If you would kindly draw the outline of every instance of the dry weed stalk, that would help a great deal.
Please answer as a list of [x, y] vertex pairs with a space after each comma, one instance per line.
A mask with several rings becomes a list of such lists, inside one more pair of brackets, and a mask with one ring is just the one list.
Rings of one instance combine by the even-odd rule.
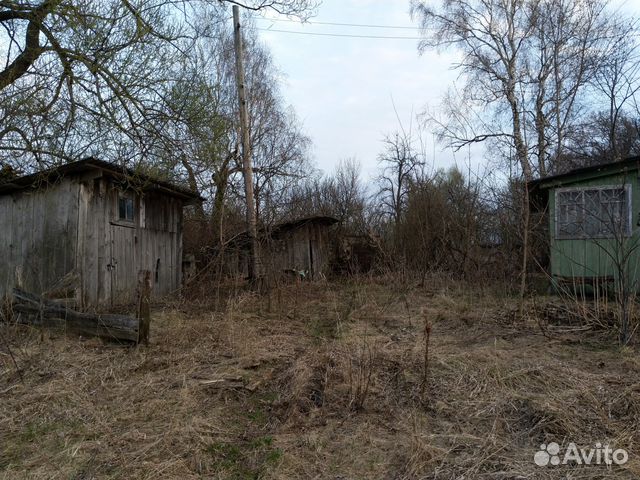
[[253, 348], [252, 343], [254, 339], [255, 333], [251, 327], [246, 311], [252, 303], [255, 303], [256, 297], [253, 292], [242, 292], [230, 299], [219, 326], [218, 335], [220, 342], [228, 346], [234, 356], [239, 357], [250, 354]]
[[556, 283], [555, 287], [564, 304], [561, 308], [551, 305], [551, 312], [545, 311], [546, 316], [550, 313], [559, 320], [578, 323], [579, 327], [562, 328], [562, 333], [589, 330], [617, 331], [620, 345], [627, 345], [633, 338], [639, 325], [637, 318], [637, 282], [629, 280], [629, 274], [626, 270], [626, 266], [617, 264], [617, 259], [613, 258], [613, 263], [617, 271], [616, 280], [612, 283], [608, 280], [600, 280], [596, 278], [592, 284], [588, 284], [578, 278], [573, 278], [570, 283]]
[[406, 459], [404, 467], [404, 474], [403, 478], [411, 479], [416, 478], [423, 478], [426, 473], [433, 469], [434, 463], [442, 461], [448, 452], [430, 442], [428, 438], [424, 433], [427, 429], [424, 421], [418, 414], [414, 413], [409, 417], [409, 427], [406, 432], [409, 439], [407, 447]]
[[334, 295], [335, 323], [333, 327], [335, 338], [339, 338], [344, 332], [344, 325], [351, 320], [352, 314], [365, 303], [360, 297], [360, 291], [358, 289], [352, 291], [349, 296], [348, 301], [344, 304], [342, 308], [339, 308], [340, 302], [338, 297]]
[[349, 409], [356, 412], [363, 410], [365, 403], [370, 391], [370, 387], [378, 356], [377, 345], [371, 346], [364, 336], [362, 345], [357, 351], [355, 355], [349, 354], [348, 367], [349, 393]]
[[425, 392], [428, 380], [429, 364], [429, 348], [432, 326], [432, 325], [425, 311], [423, 311], [424, 325], [424, 351], [423, 368], [423, 372], [421, 388], [421, 396], [424, 401]]
[[10, 347], [9, 343], [4, 335], [0, 329], [0, 337], [11, 359], [17, 373], [18, 373], [21, 383], [23, 384], [25, 383], [21, 369], [19, 367], [15, 357]]

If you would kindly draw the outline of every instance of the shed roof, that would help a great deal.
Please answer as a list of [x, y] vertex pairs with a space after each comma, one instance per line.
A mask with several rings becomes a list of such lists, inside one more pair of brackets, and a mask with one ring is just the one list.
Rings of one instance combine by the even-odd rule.
[[203, 200], [198, 194], [186, 188], [161, 180], [154, 178], [150, 175], [138, 172], [126, 167], [91, 157], [82, 160], [66, 164], [39, 172], [11, 179], [0, 183], [0, 196], [24, 190], [41, 188], [55, 183], [65, 177], [73, 176], [92, 171], [101, 171], [115, 178], [126, 181], [134, 187], [147, 191], [157, 191], [165, 194], [183, 199], [186, 203], [193, 203]]
[[[331, 216], [321, 215], [313, 215], [279, 223], [269, 227], [265, 227], [258, 229], [258, 238], [263, 239], [268, 237], [276, 238], [282, 235], [296, 230], [306, 225], [332, 226], [340, 221], [336, 218]], [[249, 238], [248, 231], [245, 230], [234, 236], [228, 243], [228, 245], [242, 247], [248, 246]]]
[[565, 173], [545, 177], [529, 182], [528, 185], [530, 191], [541, 189], [553, 188], [596, 178], [609, 176], [630, 171], [635, 171], [640, 170], [640, 156], [635, 156], [619, 161], [610, 163], [578, 168]]
[[329, 226], [339, 222], [338, 218], [324, 215], [316, 215], [314, 216], [309, 216], [275, 224], [270, 230], [270, 234], [280, 233], [297, 229], [305, 225], [310, 224]]

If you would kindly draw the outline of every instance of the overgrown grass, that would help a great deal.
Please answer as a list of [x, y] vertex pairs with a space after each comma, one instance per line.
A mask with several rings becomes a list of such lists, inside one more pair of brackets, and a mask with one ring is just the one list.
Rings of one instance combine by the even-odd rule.
[[[204, 299], [192, 308], [182, 302], [154, 312], [150, 347], [124, 348], [93, 339], [69, 338], [56, 333], [2, 327], [25, 379], [23, 385], [8, 354], [0, 348], [0, 478], [143, 478], [286, 479], [290, 478], [497, 479], [611, 478], [634, 479], [639, 477], [640, 362], [635, 345], [621, 349], [597, 330], [572, 331], [553, 324], [542, 334], [537, 316], [547, 297], [533, 298], [523, 319], [515, 299], [481, 291], [433, 277], [421, 288], [389, 278], [363, 278], [342, 283], [289, 285], [268, 297], [245, 292], [225, 300], [225, 309], [209, 308]], [[623, 467], [536, 467], [532, 458], [543, 442], [575, 443], [585, 447], [604, 441], [629, 450], [630, 462]], [[425, 321], [431, 326], [428, 364], [425, 360]]]

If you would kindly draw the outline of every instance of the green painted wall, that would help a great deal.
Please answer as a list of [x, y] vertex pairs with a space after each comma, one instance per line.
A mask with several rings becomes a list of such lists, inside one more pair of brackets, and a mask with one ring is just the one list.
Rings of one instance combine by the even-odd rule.
[[[572, 277], [593, 277], [610, 276], [616, 278], [617, 264], [623, 261], [624, 255], [628, 257], [626, 270], [634, 280], [640, 280], [640, 229], [637, 225], [640, 212], [640, 188], [637, 169], [632, 171], [620, 172], [597, 178], [577, 177], [552, 186], [548, 188], [548, 198], [550, 226], [550, 249], [551, 271], [553, 276]], [[612, 239], [560, 239], [556, 238], [555, 218], [556, 214], [556, 189], [561, 188], [588, 187], [597, 186], [620, 186], [626, 184], [630, 185], [632, 210], [631, 221], [631, 237], [626, 237], [623, 241]]]

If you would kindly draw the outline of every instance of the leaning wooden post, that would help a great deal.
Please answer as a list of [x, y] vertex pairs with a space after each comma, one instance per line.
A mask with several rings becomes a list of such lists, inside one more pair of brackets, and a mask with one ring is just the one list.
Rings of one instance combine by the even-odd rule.
[[260, 275], [259, 268], [260, 264], [257, 235], [256, 207], [254, 199], [254, 191], [252, 161], [252, 150], [249, 123], [243, 58], [243, 43], [238, 5], [233, 5], [234, 40], [236, 67], [236, 83], [237, 83], [241, 138], [242, 142], [242, 159], [245, 190], [247, 231], [249, 238], [249, 252], [248, 275], [252, 285]]
[[138, 301], [137, 316], [139, 324], [138, 337], [138, 344], [143, 343], [148, 346], [149, 340], [149, 334], [151, 317], [150, 316], [151, 279], [151, 274], [150, 270], [142, 270], [139, 272], [138, 285]]

